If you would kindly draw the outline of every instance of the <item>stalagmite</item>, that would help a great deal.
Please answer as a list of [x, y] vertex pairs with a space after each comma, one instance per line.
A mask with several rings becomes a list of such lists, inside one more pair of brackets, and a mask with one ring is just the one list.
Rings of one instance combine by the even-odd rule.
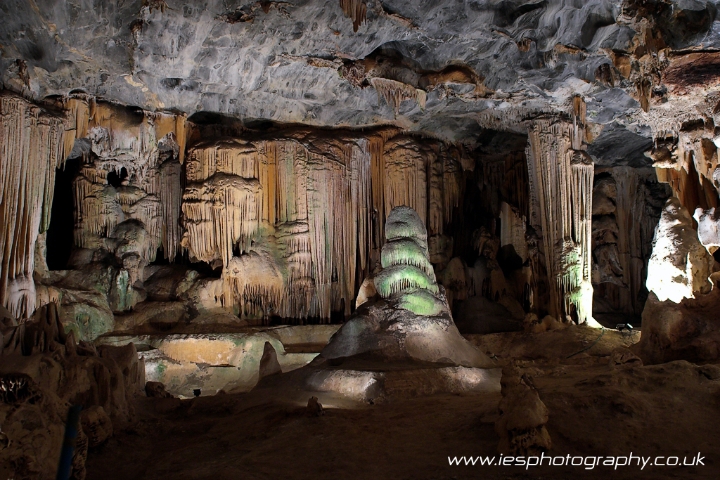
[[[332, 312], [350, 313], [361, 282], [381, 265], [380, 251], [386, 215], [396, 206], [407, 205], [417, 209], [423, 222], [430, 217], [433, 234], [442, 235], [461, 199], [463, 178], [457, 151], [446, 148], [428, 148], [412, 137], [399, 135], [395, 129], [382, 129], [363, 137], [345, 136], [334, 138], [307, 135], [305, 131], [291, 132], [284, 138], [248, 142], [241, 140], [204, 141], [191, 148], [186, 161], [186, 185], [182, 204], [184, 235], [182, 243], [192, 258], [208, 262], [219, 261], [226, 267], [257, 244], [269, 248], [284, 281], [283, 300], [276, 305], [275, 313], [284, 318], [304, 319], [310, 317], [328, 320]], [[401, 249], [388, 254], [386, 261], [411, 262]], [[419, 267], [434, 280], [433, 267], [424, 256]], [[244, 294], [240, 291], [235, 295], [224, 294], [227, 309]], [[234, 185], [231, 193], [220, 194], [218, 180]], [[243, 286], [243, 291], [261, 293], [256, 287]]]
[[434, 271], [423, 268], [429, 261], [426, 229], [420, 217], [411, 207], [400, 206], [393, 209], [388, 217], [385, 230], [387, 241], [382, 250], [383, 270], [375, 277], [374, 282], [377, 292], [382, 298], [397, 300], [398, 306], [419, 315], [436, 315], [447, 308], [436, 282]]
[[593, 162], [582, 149], [584, 135], [583, 120], [576, 115], [573, 123], [556, 120], [538, 120], [529, 132], [529, 144], [526, 152], [531, 190], [531, 225], [542, 231], [545, 262], [550, 280], [549, 310], [551, 315], [562, 319], [571, 313], [571, 305], [575, 307], [580, 324], [592, 320], [591, 242]]
[[16, 318], [25, 319], [35, 310], [36, 294], [33, 279], [35, 245], [38, 235], [48, 229], [50, 220], [50, 208], [52, 204], [56, 170], [64, 160], [64, 122], [21, 98], [3, 94], [0, 98], [0, 226], [0, 304], [8, 308]]

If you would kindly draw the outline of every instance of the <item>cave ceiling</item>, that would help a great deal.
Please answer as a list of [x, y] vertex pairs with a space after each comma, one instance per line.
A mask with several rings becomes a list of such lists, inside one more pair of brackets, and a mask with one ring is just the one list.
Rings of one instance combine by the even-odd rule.
[[[369, 0], [344, 3], [366, 12], [364, 21], [347, 18], [338, 0], [297, 0], [282, 2], [148, 0], [108, 1], [3, 0], [0, 4], [0, 86], [39, 99], [79, 92], [152, 111], [207, 112], [235, 117], [250, 127], [270, 122], [328, 127], [364, 127], [389, 124], [452, 142], [472, 142], [481, 127], [526, 132], [525, 120], [570, 111], [574, 94], [585, 97], [591, 134], [599, 143], [590, 153], [602, 154], [604, 163], [641, 166], [647, 158], [641, 153], [658, 132], [679, 130], [684, 117], [716, 116], [720, 70], [720, 24], [717, 20], [717, 1], [686, 0], [626, 1], [594, 0], [509, 0], [449, 1]], [[621, 142], [622, 152], [607, 147]]]

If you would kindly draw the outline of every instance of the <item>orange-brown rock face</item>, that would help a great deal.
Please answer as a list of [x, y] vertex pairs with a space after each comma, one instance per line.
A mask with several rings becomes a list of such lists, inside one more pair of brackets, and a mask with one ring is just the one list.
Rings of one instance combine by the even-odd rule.
[[406, 205], [416, 208], [423, 221], [429, 223], [431, 235], [441, 235], [460, 201], [462, 169], [457, 151], [436, 142], [421, 141], [386, 130], [366, 135], [295, 131], [279, 138], [256, 140], [227, 140], [205, 141], [190, 149], [186, 166], [186, 185], [182, 203], [184, 235], [182, 244], [192, 258], [223, 266], [221, 304], [246, 316], [277, 315], [288, 318], [318, 317], [328, 320], [332, 311], [349, 314], [359, 285], [378, 265], [384, 219], [395, 206]]

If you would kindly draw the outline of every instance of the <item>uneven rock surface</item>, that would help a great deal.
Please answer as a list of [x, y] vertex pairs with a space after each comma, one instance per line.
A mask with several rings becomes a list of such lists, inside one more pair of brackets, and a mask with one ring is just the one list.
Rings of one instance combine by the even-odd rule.
[[37, 310], [31, 320], [16, 326], [2, 329], [3, 340], [0, 361], [0, 427], [6, 441], [0, 452], [0, 471], [9, 478], [53, 478], [57, 471], [68, 411], [70, 405], [79, 405], [84, 408], [72, 465], [72, 478], [85, 479], [85, 463], [89, 448], [93, 448], [105, 442], [113, 433], [114, 425], [125, 427], [134, 418], [134, 399], [144, 385], [144, 368], [133, 345], [122, 347], [102, 347], [97, 350], [91, 345], [83, 342], [76, 344], [72, 333], [66, 336], [59, 321], [57, 305], [52, 303]]
[[720, 356], [720, 323], [717, 316], [718, 292], [714, 290], [710, 294], [698, 296], [695, 300], [684, 299], [679, 305], [667, 300], [661, 302], [653, 293], [649, 296], [647, 306], [643, 313], [643, 331], [641, 340], [638, 346], [638, 353], [645, 363], [661, 363], [674, 360], [683, 359], [700, 362], [707, 361], [716, 361]]
[[[644, 3], [631, 1], [469, 2], [460, 5], [417, 3], [404, 0], [357, 2], [366, 14], [354, 21], [345, 16], [337, 0], [255, 3], [209, 1], [202, 4], [181, 1], [145, 2], [135, 1], [96, 10], [71, 2], [56, 7], [40, 2], [35, 9], [20, 2], [2, 7], [8, 19], [0, 31], [3, 46], [2, 82], [9, 87], [30, 89], [37, 97], [66, 94], [74, 89], [150, 110], [175, 109], [191, 114], [199, 111], [216, 112], [248, 119], [319, 125], [369, 125], [394, 122], [415, 130], [430, 131], [455, 141], [478, 128], [473, 113], [486, 123], [503, 122], [494, 110], [509, 112], [512, 120], [546, 109], [563, 110], [570, 91], [589, 96], [594, 116], [601, 125], [617, 123], [606, 135], [616, 138], [648, 137], [642, 127], [643, 109], [664, 108], [665, 97], [690, 91], [697, 85], [717, 82], [712, 74], [683, 72], [682, 66], [699, 54], [706, 65], [715, 65], [714, 54], [690, 53], [693, 46], [711, 50], [719, 46], [714, 1]], [[669, 72], [663, 77], [658, 72], [669, 64]], [[663, 89], [663, 80], [672, 92]]]
[[[531, 453], [687, 455], [708, 451], [708, 467], [652, 468], [646, 478], [718, 478], [717, 437], [720, 281], [720, 0], [469, 0], [458, 2], [391, 0], [132, 0], [108, 2], [6, 0], [0, 3], [0, 458], [0, 477], [51, 478], [68, 405], [85, 406], [73, 474], [93, 478], [399, 478], [530, 477], [536, 472], [447, 466], [447, 455]], [[578, 478], [577, 469], [537, 469], [542, 478]], [[606, 478], [609, 471], [581, 469], [586, 478]], [[637, 479], [629, 468], [611, 474]]]
[[[228, 394], [182, 401], [175, 399], [143, 399], [137, 406], [139, 421], [130, 431], [115, 434], [106, 448], [88, 456], [89, 478], [154, 478], [170, 475], [190, 479], [214, 476], [262, 478], [468, 478], [527, 478], [535, 476], [600, 479], [611, 475], [618, 478], [715, 478], [720, 468], [715, 437], [720, 367], [714, 364], [696, 365], [682, 361], [653, 366], [630, 365], [614, 369], [608, 363], [618, 343], [629, 345], [634, 341], [616, 332], [607, 332], [597, 345], [579, 357], [564, 358], [582, 347], [581, 338], [568, 329], [538, 334], [505, 333], [508, 343], [517, 346], [497, 364], [515, 367], [519, 376], [529, 376], [549, 414], [545, 428], [553, 440], [548, 455], [636, 455], [693, 457], [702, 452], [705, 466], [669, 467], [599, 467], [544, 467], [448, 466], [448, 458], [464, 455], [496, 455], [500, 437], [495, 431], [501, 392], [397, 396], [375, 404], [342, 401], [326, 393], [314, 394], [323, 407], [324, 416], [307, 416], [308, 395], [276, 396], [282, 382], [242, 395]], [[561, 350], [543, 349], [544, 356], [522, 355], [521, 344], [530, 346], [559, 343]], [[575, 327], [595, 337], [599, 331], [586, 327]], [[293, 462], [277, 462], [278, 450]]]

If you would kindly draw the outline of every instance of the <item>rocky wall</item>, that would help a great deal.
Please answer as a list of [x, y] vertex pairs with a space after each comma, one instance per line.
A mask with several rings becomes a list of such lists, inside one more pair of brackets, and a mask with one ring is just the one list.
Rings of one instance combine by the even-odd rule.
[[186, 185], [182, 203], [184, 235], [182, 243], [192, 261], [198, 260], [223, 267], [220, 304], [248, 317], [276, 315], [287, 318], [330, 318], [332, 312], [350, 313], [362, 280], [378, 268], [384, 220], [394, 206], [407, 205], [415, 208], [429, 228], [431, 237], [441, 238], [461, 200], [463, 181], [461, 150], [436, 142], [405, 135], [392, 129], [361, 134], [345, 131], [331, 132], [297, 130], [257, 139], [221, 139], [203, 142], [190, 148], [186, 164]]

